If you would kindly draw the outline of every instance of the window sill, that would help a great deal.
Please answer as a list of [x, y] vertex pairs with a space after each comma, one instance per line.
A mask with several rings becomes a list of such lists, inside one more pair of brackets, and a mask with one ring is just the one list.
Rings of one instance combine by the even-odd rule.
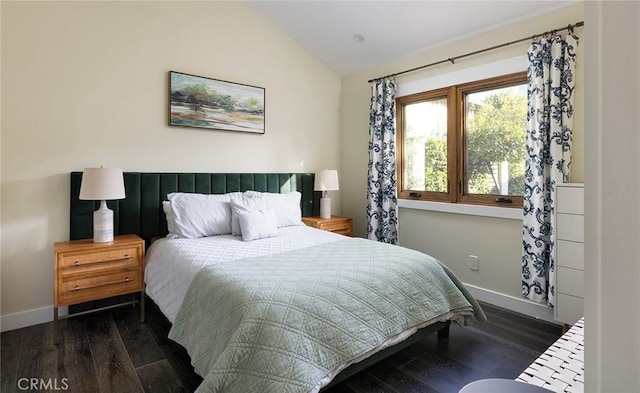
[[398, 199], [398, 207], [403, 208], [432, 211], [479, 216], [517, 220], [522, 220], [523, 215], [522, 208], [507, 208], [488, 206], [474, 205], [455, 203], [436, 202], [416, 200]]

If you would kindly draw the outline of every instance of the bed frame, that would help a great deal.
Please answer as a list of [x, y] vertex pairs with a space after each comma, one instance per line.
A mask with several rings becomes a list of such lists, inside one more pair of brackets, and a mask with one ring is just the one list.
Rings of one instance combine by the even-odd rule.
[[[274, 173], [252, 174], [228, 173], [156, 173], [124, 172], [124, 178], [126, 199], [107, 201], [108, 207], [114, 211], [114, 235], [136, 234], [147, 241], [147, 247], [151, 239], [168, 234], [166, 219], [162, 207], [162, 201], [167, 201], [167, 194], [174, 192], [191, 192], [207, 194], [220, 194], [253, 190], [262, 192], [283, 193], [297, 191], [301, 193], [301, 208], [303, 216], [319, 215], [319, 204], [321, 193], [314, 190], [314, 173]], [[82, 172], [71, 172], [70, 193], [70, 240], [91, 238], [93, 234], [93, 211], [98, 208], [100, 202], [79, 200]]]
[[[314, 190], [314, 173], [262, 173], [252, 174], [230, 173], [158, 173], [124, 172], [124, 178], [126, 199], [106, 202], [110, 209], [114, 210], [114, 235], [135, 234], [146, 240], [147, 247], [154, 238], [165, 236], [168, 233], [166, 219], [161, 202], [167, 200], [166, 195], [172, 192], [192, 192], [208, 194], [219, 194], [250, 190], [264, 192], [283, 193], [297, 191], [301, 193], [301, 208], [303, 216], [318, 216], [321, 193]], [[91, 238], [93, 234], [93, 211], [99, 207], [99, 202], [79, 200], [82, 172], [70, 172], [70, 240]], [[450, 322], [439, 322], [421, 329], [405, 341], [381, 351], [366, 359], [349, 367], [336, 376], [325, 389], [336, 384], [379, 361], [436, 332], [439, 339], [448, 337]]]

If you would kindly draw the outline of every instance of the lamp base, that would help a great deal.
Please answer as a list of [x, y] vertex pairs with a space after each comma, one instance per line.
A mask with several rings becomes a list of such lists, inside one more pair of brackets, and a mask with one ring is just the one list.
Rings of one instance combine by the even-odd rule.
[[327, 197], [322, 197], [320, 200], [320, 217], [324, 219], [328, 219], [331, 218], [331, 199]]
[[103, 243], [112, 242], [114, 238], [113, 227], [113, 210], [109, 209], [106, 204], [106, 200], [101, 201], [100, 208], [93, 213], [93, 222], [94, 226], [93, 239], [94, 243]]

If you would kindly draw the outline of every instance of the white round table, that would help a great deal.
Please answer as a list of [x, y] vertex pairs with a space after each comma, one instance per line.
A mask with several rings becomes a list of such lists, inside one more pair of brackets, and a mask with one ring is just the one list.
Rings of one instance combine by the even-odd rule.
[[513, 380], [505, 379], [499, 379], [496, 378], [492, 379], [484, 379], [472, 382], [464, 386], [458, 393], [547, 393], [551, 392], [550, 390], [537, 386]]

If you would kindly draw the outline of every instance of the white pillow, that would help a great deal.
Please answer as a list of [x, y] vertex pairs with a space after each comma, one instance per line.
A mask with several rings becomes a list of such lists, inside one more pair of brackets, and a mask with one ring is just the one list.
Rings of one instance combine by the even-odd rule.
[[173, 221], [174, 233], [185, 238], [195, 238], [214, 235], [227, 234], [231, 233], [231, 209], [230, 204], [231, 198], [230, 194], [213, 195], [190, 193], [171, 193], [166, 196], [169, 199]]
[[240, 212], [238, 216], [242, 234], [242, 241], [249, 241], [266, 238], [278, 236], [278, 232], [276, 215], [274, 209], [263, 209], [247, 212]]
[[176, 237], [175, 233], [173, 217], [171, 209], [171, 205], [169, 201], [163, 201], [162, 204], [163, 211], [164, 211], [167, 223], [168, 233], [167, 237], [171, 238]]
[[302, 216], [300, 207], [301, 193], [297, 191], [279, 194], [280, 193], [264, 193], [253, 191], [246, 191], [242, 196], [246, 199], [261, 199], [265, 201], [266, 207], [274, 209], [279, 227], [296, 226], [305, 224], [301, 221]]
[[242, 235], [241, 227], [239, 221], [239, 216], [240, 214], [268, 208], [266, 204], [266, 201], [261, 198], [232, 198], [231, 201], [231, 212], [232, 216], [231, 227], [231, 234], [238, 236]]

